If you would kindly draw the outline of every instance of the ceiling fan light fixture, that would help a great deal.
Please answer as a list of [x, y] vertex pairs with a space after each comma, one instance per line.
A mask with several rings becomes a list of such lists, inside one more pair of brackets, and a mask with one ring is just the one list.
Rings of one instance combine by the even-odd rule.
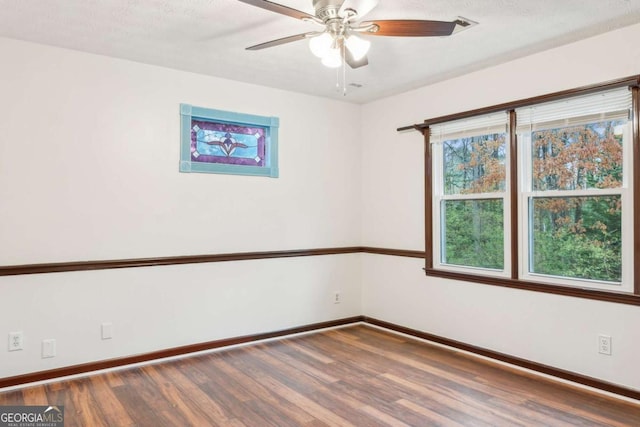
[[330, 48], [327, 52], [323, 57], [321, 62], [325, 66], [331, 68], [337, 68], [341, 66], [342, 62], [341, 53], [339, 48]]
[[327, 32], [325, 32], [320, 35], [316, 37], [311, 38], [309, 42], [309, 47], [312, 53], [316, 56], [320, 58], [324, 58], [332, 47], [334, 43], [333, 37]]
[[371, 42], [362, 38], [352, 34], [347, 37], [345, 43], [346, 47], [349, 51], [355, 61], [359, 61], [361, 59], [365, 57], [369, 50]]
[[[289, 43], [304, 39], [309, 39], [309, 47], [313, 54], [321, 59], [323, 65], [332, 68], [342, 67], [343, 94], [346, 93], [345, 84], [346, 66], [355, 69], [369, 64], [367, 53], [371, 45], [366, 36], [406, 37], [443, 37], [473, 27], [477, 22], [459, 16], [455, 21], [444, 21], [413, 19], [391, 19], [363, 21], [362, 17], [372, 10], [380, 0], [311, 0], [315, 12], [311, 14], [268, 0], [238, 0], [244, 3], [286, 16], [319, 25], [323, 30], [312, 31], [273, 40], [245, 48], [249, 50], [259, 50]], [[363, 39], [355, 34], [365, 35]]]

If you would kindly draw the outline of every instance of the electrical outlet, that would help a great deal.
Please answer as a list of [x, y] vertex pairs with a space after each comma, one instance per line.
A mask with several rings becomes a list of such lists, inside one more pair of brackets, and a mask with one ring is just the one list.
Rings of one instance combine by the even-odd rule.
[[603, 335], [598, 335], [598, 352], [601, 354], [610, 355], [612, 354], [611, 341], [612, 341], [611, 336]]
[[9, 351], [13, 351], [22, 350], [24, 342], [23, 341], [23, 334], [22, 330], [17, 332], [10, 332], [9, 335], [8, 349]]
[[47, 339], [42, 341], [42, 358], [51, 358], [56, 356], [56, 340], [54, 339]]
[[339, 291], [335, 291], [333, 300], [334, 304], [339, 304], [341, 301], [341, 293]]

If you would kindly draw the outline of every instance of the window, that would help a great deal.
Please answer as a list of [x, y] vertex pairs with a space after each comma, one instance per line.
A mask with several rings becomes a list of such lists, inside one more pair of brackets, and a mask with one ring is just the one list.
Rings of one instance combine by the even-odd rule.
[[440, 237], [438, 244], [434, 248], [434, 259], [437, 265], [458, 271], [460, 267], [484, 269], [490, 274], [503, 275], [510, 254], [504, 250], [509, 240], [507, 214], [510, 206], [506, 194], [509, 185], [506, 180], [507, 162], [507, 114], [499, 113], [434, 126], [431, 131], [435, 162], [434, 170], [438, 179], [433, 200], [436, 228]]
[[526, 283], [630, 293], [634, 293], [634, 279], [633, 156], [634, 127], [631, 90], [626, 86], [564, 97], [550, 102], [523, 102], [485, 114], [462, 114], [460, 119], [433, 122], [428, 125], [428, 160], [431, 164], [427, 193], [427, 243], [433, 256], [427, 260], [427, 273], [449, 277], [495, 277], [498, 284]]
[[517, 137], [523, 152], [520, 210], [528, 218], [521, 223], [522, 278], [566, 285], [632, 291], [631, 265], [622, 253], [632, 253], [632, 225], [631, 180], [627, 179], [629, 164], [632, 137], [630, 117], [631, 93], [627, 87], [516, 110], [517, 122]]
[[278, 138], [279, 118], [237, 113], [194, 106], [187, 104], [180, 104], [181, 128], [180, 163], [179, 170], [186, 173], [211, 173], [258, 176], [278, 178]]

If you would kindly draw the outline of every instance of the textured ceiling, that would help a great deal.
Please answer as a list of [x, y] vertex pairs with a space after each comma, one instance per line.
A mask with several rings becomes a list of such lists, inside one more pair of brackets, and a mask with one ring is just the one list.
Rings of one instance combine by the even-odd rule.
[[[367, 19], [402, 19], [453, 20], [461, 16], [477, 21], [479, 25], [450, 37], [417, 38], [371, 37], [372, 47], [369, 56], [369, 66], [354, 70], [346, 69], [346, 82], [363, 85], [359, 89], [349, 86], [346, 97], [336, 90], [336, 70], [325, 68], [310, 52], [305, 40], [258, 51], [245, 51], [245, 47], [282, 37], [317, 30], [315, 25], [277, 14], [234, 0], [0, 0], [0, 36], [51, 45], [300, 92], [360, 103], [401, 92], [621, 27], [640, 22], [640, 0], [381, 0], [377, 8], [367, 15]], [[281, 0], [281, 4], [313, 14], [312, 0]]]

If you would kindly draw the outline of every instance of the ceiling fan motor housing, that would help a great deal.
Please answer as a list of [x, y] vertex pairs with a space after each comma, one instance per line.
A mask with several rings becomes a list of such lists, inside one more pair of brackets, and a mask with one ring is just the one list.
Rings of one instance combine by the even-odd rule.
[[316, 16], [324, 22], [328, 24], [331, 20], [338, 19], [343, 19], [339, 16], [339, 12], [342, 2], [339, 0], [313, 0], [313, 6], [316, 12]]

